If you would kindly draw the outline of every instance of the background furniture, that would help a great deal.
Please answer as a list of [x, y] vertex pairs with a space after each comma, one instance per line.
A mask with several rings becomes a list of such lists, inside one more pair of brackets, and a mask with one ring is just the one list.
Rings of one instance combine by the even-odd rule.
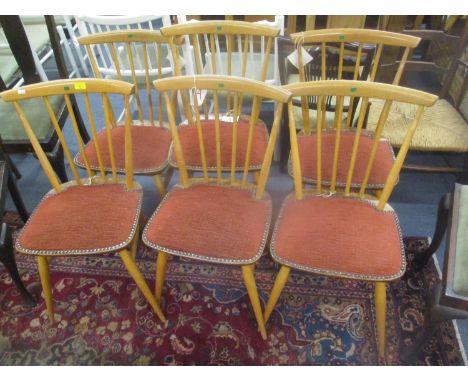
[[466, 235], [468, 228], [468, 186], [456, 183], [454, 192], [444, 195], [441, 199], [436, 231], [433, 242], [427, 250], [417, 255], [416, 259], [423, 265], [428, 261], [439, 245], [444, 232], [448, 226], [446, 241], [445, 257], [442, 278], [427, 297], [427, 306], [424, 321], [424, 327], [418, 335], [411, 346], [402, 349], [402, 359], [408, 362], [412, 362], [418, 349], [428, 341], [439, 327], [442, 321], [454, 319], [468, 319], [468, 280], [466, 276], [468, 268], [468, 241]]
[[[0, 262], [4, 265], [13, 281], [27, 304], [35, 306], [36, 302], [34, 298], [25, 287], [22, 282], [15, 262], [11, 228], [3, 221], [0, 228]], [[0, 138], [0, 216], [3, 217], [5, 200], [7, 190], [9, 190], [23, 220], [26, 221], [29, 216], [25, 208], [20, 195], [16, 187], [15, 175], [11, 172], [9, 159], [3, 151], [2, 143]]]

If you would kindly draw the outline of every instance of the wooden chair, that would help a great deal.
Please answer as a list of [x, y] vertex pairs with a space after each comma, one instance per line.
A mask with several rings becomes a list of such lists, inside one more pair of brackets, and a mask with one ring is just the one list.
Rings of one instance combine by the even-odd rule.
[[[304, 189], [302, 182], [303, 162], [301, 156], [305, 151], [300, 151], [293, 112], [293, 103], [289, 101], [288, 110], [294, 185], [294, 194], [289, 195], [283, 203], [273, 233], [270, 247], [271, 255], [281, 266], [270, 296], [264, 316], [266, 323], [269, 318], [288, 278], [291, 268], [327, 276], [357, 279], [375, 283], [375, 297], [377, 321], [379, 355], [384, 357], [385, 337], [386, 283], [400, 277], [405, 272], [405, 259], [398, 219], [392, 208], [387, 203], [395, 184], [410, 143], [425, 107], [434, 104], [437, 97], [427, 93], [386, 84], [344, 80], [330, 80], [293, 84], [283, 87], [296, 96], [307, 97], [318, 96], [318, 114], [316, 130], [317, 153], [321, 153], [325, 135], [323, 131], [322, 117], [325, 111], [323, 104], [325, 97], [334, 96], [338, 98], [335, 120], [341, 120], [344, 98], [359, 97], [366, 103], [370, 97], [385, 100], [387, 106], [381, 116], [381, 121], [374, 137], [369, 141], [362, 134], [362, 113], [354, 134], [353, 147], [349, 156], [343, 145], [341, 124], [336, 124], [333, 158], [327, 158], [319, 154], [313, 159], [317, 175], [314, 189]], [[378, 144], [390, 105], [395, 101], [412, 103], [418, 105], [418, 110], [396, 159], [392, 165], [379, 199], [370, 194], [368, 185], [372, 169], [376, 165]], [[344, 191], [337, 188], [340, 164], [346, 170]], [[362, 172], [359, 191], [353, 193], [352, 186], [357, 172]], [[331, 183], [327, 191], [324, 186], [324, 179], [330, 179]], [[331, 161], [331, 173], [327, 174], [327, 160]]]
[[[275, 38], [279, 33], [281, 29], [271, 26], [241, 21], [231, 21], [219, 20], [217, 21], [194, 21], [162, 28], [161, 33], [169, 38], [175, 69], [175, 75], [181, 75], [181, 55], [176, 43], [182, 38], [187, 38], [193, 47], [194, 59], [194, 71], [195, 75], [206, 74], [216, 74], [248, 78], [266, 82], [270, 78], [270, 83], [274, 83], [274, 67], [271, 63], [270, 55], [275, 42]], [[203, 106], [204, 116], [201, 122], [203, 127], [212, 125], [214, 118], [212, 111], [214, 103], [211, 94], [207, 95]], [[211, 148], [207, 152], [208, 171], [216, 171], [216, 159], [214, 155], [215, 151]], [[256, 116], [256, 134], [264, 134], [264, 140], [268, 140], [268, 133], [263, 122]], [[262, 162], [253, 161], [249, 169], [257, 180]], [[200, 171], [200, 166], [192, 162], [190, 158], [186, 158], [186, 166], [189, 171]], [[226, 113], [232, 113], [232, 98], [226, 93], [226, 99], [221, 100], [227, 104]], [[193, 124], [191, 129], [186, 131], [187, 136], [197, 134]], [[172, 154], [169, 160], [172, 166], [177, 167], [177, 162]], [[245, 146], [246, 142], [241, 139], [245, 138], [240, 136], [239, 146]], [[260, 151], [255, 158], [263, 158], [265, 153]], [[182, 102], [184, 109], [188, 107], [186, 100]], [[223, 167], [221, 171], [229, 171], [230, 167]], [[241, 98], [241, 112], [243, 107]], [[197, 147], [195, 142], [192, 147]], [[248, 118], [244, 122], [248, 124]]]
[[[374, 81], [378, 71], [383, 50], [389, 47], [400, 47], [404, 49], [399, 67], [392, 83], [398, 84], [410, 50], [418, 44], [419, 38], [385, 31], [349, 28], [333, 29], [315, 30], [292, 34], [291, 39], [298, 52], [298, 61], [299, 67], [296, 81], [303, 82], [311, 80], [341, 79], [364, 80]], [[315, 112], [311, 113], [309, 109], [317, 110], [316, 100], [303, 97], [300, 100], [300, 107], [294, 109], [298, 114], [296, 120], [303, 121], [303, 128], [304, 134], [299, 137], [299, 150], [314, 145], [315, 133], [311, 127], [314, 123]], [[327, 131], [327, 136], [324, 140], [323, 155], [330, 157], [333, 152], [334, 131], [337, 127], [332, 123], [334, 114], [336, 99], [330, 97], [322, 99], [330, 112], [327, 120], [327, 113], [323, 114], [322, 124]], [[345, 105], [343, 120], [334, 122], [342, 124], [345, 129], [350, 130], [358, 121], [355, 117], [359, 110], [367, 111], [369, 102], [362, 102], [356, 97], [349, 97], [349, 105]], [[374, 171], [368, 187], [378, 190], [382, 189], [390, 166]], [[377, 155], [380, 162], [391, 163], [394, 159], [393, 151], [388, 142], [382, 141], [378, 148]], [[285, 167], [289, 151], [286, 129], [283, 129], [281, 166]], [[304, 183], [313, 183], [316, 175], [310, 171], [313, 167], [309, 166], [302, 169]], [[343, 134], [343, 150], [351, 150], [354, 132]], [[313, 53], [315, 58], [309, 65], [305, 65], [302, 56], [302, 48], [307, 49]], [[340, 168], [337, 182], [340, 187], [344, 186], [347, 180], [340, 175], [347, 171]], [[313, 159], [307, 156], [313, 155], [313, 151], [306, 149], [301, 157], [309, 163], [313, 163]], [[289, 84], [295, 79], [283, 71], [283, 79]], [[361, 180], [357, 179], [352, 188], [358, 188]], [[330, 184], [330, 178], [323, 178], [324, 184]], [[331, 171], [330, 167], [324, 176]], [[291, 174], [291, 165], [288, 166]], [[284, 61], [279, 64], [284, 65]]]
[[[180, 173], [180, 184], [172, 189], [166, 196], [150, 219], [142, 234], [144, 243], [158, 251], [156, 281], [156, 299], [160, 302], [168, 255], [182, 256], [209, 262], [240, 265], [262, 338], [267, 339], [254, 277], [254, 263], [262, 256], [268, 236], [272, 209], [271, 197], [264, 191], [269, 172], [283, 104], [288, 101], [290, 95], [288, 91], [257, 81], [231, 76], [183, 76], [159, 80], [153, 83], [158, 91], [162, 92], [166, 102], [175, 156]], [[175, 119], [175, 111], [168, 92], [180, 92], [189, 99], [189, 90], [192, 94], [201, 90], [213, 91], [214, 111], [214, 123], [208, 128], [202, 128], [200, 105], [195, 94], [193, 108], [186, 108], [187, 119], [197, 132], [190, 142], [184, 139], [184, 126], [178, 128]], [[258, 109], [262, 99], [269, 99], [279, 102], [269, 140], [265, 141], [265, 135], [255, 132]], [[228, 93], [234, 106], [231, 123], [223, 122], [218, 94], [223, 92]], [[265, 152], [257, 185], [252, 184], [249, 180], [249, 163], [257, 158], [260, 152]], [[193, 144], [197, 145], [198, 162], [202, 172], [202, 177], [189, 177], [187, 161], [195, 162]], [[248, 96], [252, 98], [252, 112], [248, 123], [240, 118], [242, 101]], [[214, 150], [216, 176], [210, 176], [208, 157], [210, 150]], [[222, 175], [223, 168], [229, 168], [229, 173]], [[264, 150], [254, 150], [259, 145], [264, 146]]]
[[[25, 225], [16, 242], [16, 248], [21, 254], [37, 256], [38, 268], [50, 322], [54, 323], [54, 315], [51, 280], [49, 274], [49, 262], [57, 256], [92, 255], [113, 252], [118, 252], [129, 273], [159, 318], [165, 322], [164, 316], [137, 267], [134, 261], [138, 240], [138, 229], [142, 198], [142, 190], [140, 185], [133, 181], [132, 156], [132, 146], [129, 107], [129, 99], [134, 87], [126, 82], [96, 79], [81, 79], [79, 80], [60, 80], [30, 85], [13, 90], [6, 91], [0, 94], [5, 102], [11, 102], [19, 116], [44, 171], [53, 189], [46, 194]], [[74, 177], [73, 181], [60, 184], [33, 130], [34, 121], [27, 118], [21, 105], [25, 100], [41, 98], [48, 113], [69, 164]], [[125, 179], [118, 177], [111, 130], [112, 122], [109, 95], [123, 98], [127, 115], [125, 127]], [[73, 162], [72, 157], [51, 106], [50, 97], [63, 96], [70, 114], [73, 130], [86, 166], [86, 177], [82, 178]], [[95, 174], [90, 165], [83, 142], [79, 133], [70, 100], [71, 94], [82, 95], [99, 163], [99, 173]], [[102, 101], [108, 138], [107, 147], [103, 147], [98, 139], [91, 102], [91, 96]], [[110, 178], [106, 175], [105, 160], [109, 155], [112, 169]]]
[[[158, 94], [157, 111], [153, 102], [154, 90], [151, 81], [162, 77], [169, 72], [163, 68], [163, 47], [167, 45], [167, 38], [161, 35], [159, 31], [131, 30], [121, 30], [88, 35], [78, 38], [79, 43], [86, 47], [94, 73], [97, 78], [106, 77], [115, 78], [133, 83], [136, 89], [134, 96], [136, 103], [137, 119], [132, 121], [133, 159], [133, 170], [135, 175], [151, 175], [162, 198], [166, 193], [166, 188], [174, 171], [168, 166], [168, 155], [171, 142], [170, 133], [164, 120], [162, 96]], [[124, 132], [125, 128], [121, 123], [121, 117], [112, 130], [113, 139], [116, 143], [116, 165], [119, 173], [125, 171], [125, 159]], [[90, 141], [85, 149], [90, 159], [90, 165], [94, 170], [99, 169], [98, 159], [95, 152], [94, 142]], [[106, 57], [108, 67], [102, 69], [95, 54], [98, 51], [108, 51]], [[106, 145], [107, 135], [104, 129], [97, 137], [101, 145]], [[83, 168], [84, 164], [80, 153], [75, 158], [75, 163]], [[108, 160], [105, 164], [106, 171], [110, 171], [111, 164]], [[147, 95], [142, 101], [142, 95]], [[140, 93], [140, 86], [144, 89]]]
[[[464, 168], [449, 166], [439, 166], [415, 164], [406, 164], [404, 168], [410, 170], [428, 172], [447, 172], [461, 175], [459, 181], [468, 182], [468, 126], [466, 118], [459, 110], [459, 106], [466, 93], [466, 85], [460, 87], [454, 94], [450, 94], [455, 73], [460, 65], [464, 66], [465, 73], [463, 77], [465, 84], [468, 77], [466, 69], [468, 64], [458, 59], [466, 47], [468, 39], [468, 22], [466, 22], [464, 34], [460, 36], [452, 36], [443, 31], [429, 30], [406, 30], [402, 32], [419, 38], [426, 44], [431, 44], [421, 58], [418, 51], [414, 51], [405, 66], [405, 76], [408, 80], [407, 72], [419, 76], [418, 88], [438, 93], [439, 99], [433, 108], [425, 114], [421, 123], [421, 128], [417, 131], [411, 144], [411, 149], [418, 152], [435, 153], [453, 153], [463, 154], [465, 163]], [[397, 149], [401, 146], [409, 121], [415, 112], [414, 106], [395, 103], [392, 107], [388, 121], [389, 127], [383, 136]], [[378, 122], [378, 116], [382, 108], [382, 103], [377, 101], [372, 103], [369, 114], [368, 123], [368, 130], [374, 131]], [[385, 66], [389, 69], [399, 66], [399, 62]], [[440, 48], [431, 53], [430, 47], [437, 44]], [[442, 49], [446, 55], [445, 62], [441, 62]], [[440, 87], [438, 83], [439, 78], [444, 80]], [[432, 84], [431, 88], [427, 89], [427, 84]]]

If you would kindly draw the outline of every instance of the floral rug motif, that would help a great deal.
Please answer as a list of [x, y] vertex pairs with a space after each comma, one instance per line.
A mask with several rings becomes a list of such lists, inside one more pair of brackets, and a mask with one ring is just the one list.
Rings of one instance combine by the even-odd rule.
[[[427, 245], [427, 240], [419, 238], [405, 238], [405, 245], [410, 267], [401, 281], [391, 283], [387, 290], [387, 337], [386, 360], [379, 360], [377, 353], [373, 286], [365, 282], [324, 277], [293, 271], [267, 325], [268, 339], [264, 342], [259, 334], [249, 299], [243, 284], [241, 270], [237, 267], [210, 264], [172, 257], [168, 264], [162, 306], [168, 320], [167, 325], [162, 325], [128, 275], [119, 257], [114, 255], [59, 258], [50, 263], [56, 324], [51, 325], [48, 320], [34, 257], [15, 254], [23, 282], [38, 301], [38, 305], [32, 308], [25, 305], [5, 269], [0, 264], [0, 365], [354, 365], [403, 364], [399, 357], [400, 348], [412, 343], [423, 322], [426, 294], [439, 278], [432, 260], [422, 272], [415, 274], [411, 268], [412, 250]], [[453, 323], [449, 321], [443, 324], [432, 339], [427, 342], [418, 356], [418, 365], [464, 365]], [[266, 253], [256, 267], [255, 274], [262, 305], [266, 303], [278, 268]], [[153, 290], [155, 274], [155, 253], [141, 244], [137, 256], [138, 267]]]

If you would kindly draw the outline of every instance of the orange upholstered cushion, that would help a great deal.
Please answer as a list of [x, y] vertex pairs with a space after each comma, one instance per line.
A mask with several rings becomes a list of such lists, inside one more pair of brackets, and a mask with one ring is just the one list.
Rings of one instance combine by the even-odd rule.
[[[298, 145], [303, 181], [309, 183], [316, 183], [317, 175], [317, 138], [315, 134], [310, 135], [298, 135]], [[394, 161], [394, 156], [392, 148], [387, 140], [380, 140], [376, 155], [367, 186], [369, 188], [383, 188], [386, 180]], [[352, 132], [342, 132], [340, 140], [340, 151], [337, 170], [337, 186], [345, 186], [351, 158], [354, 138], [355, 134]], [[356, 159], [352, 182], [352, 187], [359, 187], [363, 179], [374, 140], [371, 136], [362, 134], [359, 142], [358, 153]], [[326, 185], [330, 184], [332, 176], [333, 160], [335, 141], [335, 132], [322, 133], [322, 183]], [[289, 172], [292, 177], [292, 165], [290, 161], [289, 166]]]
[[126, 247], [133, 237], [140, 213], [142, 194], [140, 190], [127, 191], [125, 185], [119, 184], [107, 184], [109, 185], [72, 186], [57, 194], [52, 191], [48, 193], [35, 210], [21, 232], [16, 243], [17, 250], [24, 253], [53, 255], [66, 254], [89, 254], [113, 251]]
[[269, 229], [271, 214], [271, 201], [268, 195], [262, 200], [256, 200], [250, 191], [226, 186], [208, 185], [194, 185], [187, 189], [176, 187], [168, 194], [153, 215], [143, 233], [143, 241], [150, 247], [177, 255], [196, 258], [207, 261], [236, 264], [251, 263], [257, 260], [263, 253]]
[[[135, 174], [153, 174], [164, 170], [168, 163], [168, 154], [171, 142], [171, 136], [169, 131], [165, 128], [150, 126], [132, 126], [132, 140], [133, 166]], [[112, 141], [115, 158], [116, 167], [120, 173], [125, 172], [125, 130], [123, 126], [119, 126], [111, 129], [112, 135]], [[106, 128], [98, 132], [98, 142], [104, 166], [107, 171], [111, 171], [111, 165]], [[95, 146], [92, 140], [85, 147], [85, 151], [90, 165], [94, 170], [99, 170], [99, 166]], [[75, 163], [84, 168], [84, 163], [81, 155], [79, 152], [75, 158]]]
[[[188, 169], [194, 170], [198, 170], [202, 169], [202, 164], [198, 138], [196, 124], [190, 124], [186, 125], [182, 124], [179, 128], [179, 134], [185, 162]], [[267, 146], [268, 134], [265, 124], [259, 119], [254, 129], [249, 167], [252, 170], [261, 168]], [[215, 127], [215, 120], [201, 120], [207, 167], [211, 170], [216, 170], [216, 150]], [[219, 121], [220, 132], [221, 164], [224, 171], [231, 170], [232, 142], [233, 122]], [[250, 122], [246, 119], [240, 119], [238, 123], [237, 135], [236, 166], [237, 169], [243, 169], [247, 148], [248, 135]], [[173, 150], [171, 148], [170, 161], [170, 165], [177, 166]]]
[[400, 277], [406, 269], [401, 234], [397, 216], [388, 205], [385, 211], [378, 211], [370, 202], [357, 199], [341, 197], [307, 196], [301, 201], [296, 201], [290, 196], [283, 204], [271, 242], [271, 254], [280, 263], [303, 270], [326, 275], [372, 280], [390, 280]]

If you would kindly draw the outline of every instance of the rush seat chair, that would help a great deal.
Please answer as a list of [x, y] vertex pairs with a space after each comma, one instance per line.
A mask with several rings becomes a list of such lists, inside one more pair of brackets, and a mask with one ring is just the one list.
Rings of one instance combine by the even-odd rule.
[[[138, 240], [139, 221], [142, 201], [142, 187], [133, 181], [132, 154], [132, 141], [129, 110], [129, 98], [134, 89], [133, 85], [120, 81], [93, 79], [80, 79], [78, 80], [60, 80], [30, 85], [7, 91], [0, 94], [5, 102], [12, 102], [45, 173], [53, 188], [44, 197], [29, 218], [16, 241], [16, 250], [25, 255], [36, 256], [38, 268], [50, 322], [54, 323], [54, 313], [52, 293], [53, 286], [49, 273], [49, 262], [59, 256], [87, 256], [114, 253], [118, 253], [130, 275], [161, 321], [166, 321], [164, 316], [134, 261]], [[31, 99], [41, 99], [55, 129], [75, 179], [64, 184], [59, 182], [34, 132], [34, 120], [28, 120], [20, 104]], [[49, 98], [54, 96], [64, 96], [71, 120], [73, 131], [86, 167], [86, 177], [81, 177], [75, 165], [52, 108]], [[122, 97], [126, 112], [125, 135], [125, 178], [118, 177], [111, 128], [112, 122], [109, 95]], [[99, 169], [97, 173], [91, 168], [84, 144], [79, 133], [70, 100], [72, 94], [83, 98], [99, 164]], [[98, 113], [103, 107], [104, 111], [108, 148], [111, 164], [111, 176], [107, 173], [103, 159], [101, 142], [97, 139], [94, 112]], [[102, 103], [102, 108], [93, 110], [91, 97]]]
[[[180, 183], [171, 190], [160, 204], [144, 229], [142, 237], [145, 244], [158, 251], [155, 293], [158, 302], [161, 298], [168, 255], [172, 255], [197, 259], [202, 261], [240, 266], [262, 338], [267, 339], [261, 307], [254, 276], [254, 265], [264, 252], [269, 232], [272, 209], [272, 201], [265, 188], [270, 168], [283, 105], [289, 100], [290, 93], [286, 90], [257, 81], [230, 76], [203, 76], [182, 76], [155, 81], [154, 85], [163, 95], [166, 102], [175, 155], [180, 173]], [[193, 143], [197, 145], [202, 175], [189, 178], [186, 161], [192, 147], [183, 146], [182, 134], [175, 121], [175, 111], [172, 107], [169, 92], [185, 92], [185, 97], [189, 97], [188, 91], [194, 93], [193, 115], [192, 108], [185, 109], [190, 114], [186, 117], [195, 127], [197, 134]], [[249, 166], [253, 158], [253, 149], [260, 138], [254, 133], [258, 109], [263, 99], [276, 101], [278, 105], [269, 139], [265, 144], [264, 156], [257, 184], [253, 184], [249, 179]], [[195, 93], [200, 90], [213, 91], [214, 111], [214, 121], [212, 130], [202, 129], [200, 109]], [[220, 93], [227, 93], [231, 95], [234, 108], [231, 125], [222, 123], [218, 97]], [[241, 105], [240, 98], [249, 96], [253, 105], [248, 124], [240, 123]], [[207, 142], [214, 142], [216, 175], [208, 171]], [[229, 166], [229, 173], [222, 173], [223, 166]], [[246, 141], [240, 141], [241, 134], [245, 134]], [[239, 165], [242, 169], [241, 174], [237, 170]]]
[[[152, 81], [168, 73], [167, 68], [163, 67], [163, 49], [168, 49], [167, 38], [161, 35], [159, 31], [141, 30], [117, 30], [78, 37], [78, 42], [85, 46], [96, 78], [102, 77], [127, 81], [135, 85], [135, 92], [133, 96], [136, 104], [136, 111], [137, 119], [132, 119], [131, 127], [133, 143], [133, 170], [135, 175], [143, 175], [152, 176], [161, 198], [165, 196], [167, 186], [172, 176], [173, 171], [169, 166], [168, 155], [171, 144], [170, 134], [164, 119], [164, 113], [161, 95], [155, 97]], [[113, 125], [111, 132], [115, 145], [116, 164], [119, 174], [125, 171], [124, 139], [124, 128], [121, 116]], [[98, 169], [99, 165], [93, 142], [89, 142], [85, 149], [89, 158], [91, 168]], [[103, 131], [96, 136], [103, 148], [107, 147], [107, 134]], [[106, 171], [110, 171], [111, 165], [108, 152], [104, 152], [104, 159]], [[79, 152], [75, 158], [75, 163], [81, 167], [85, 166], [82, 156]], [[96, 56], [98, 52], [108, 52], [105, 56]], [[157, 110], [155, 105], [157, 99]]]
[[[336, 119], [341, 120], [344, 97], [361, 97], [365, 103], [371, 97], [385, 100], [386, 105], [396, 101], [418, 105], [418, 110], [396, 159], [391, 168], [379, 198], [371, 195], [367, 186], [376, 155], [380, 133], [388, 116], [388, 106], [382, 114], [378, 131], [365, 157], [357, 148], [365, 143], [359, 126], [355, 129], [350, 157], [343, 164], [346, 169], [344, 190], [339, 190], [337, 186], [339, 164], [343, 156], [341, 124], [337, 124], [330, 178], [331, 183], [328, 190], [323, 186], [325, 161], [320, 154], [315, 157], [316, 180], [314, 188], [303, 188], [302, 161], [300, 157], [305, 151], [300, 152], [293, 111], [293, 103], [289, 101], [288, 108], [294, 183], [294, 192], [284, 200], [271, 238], [270, 253], [281, 266], [269, 298], [264, 317], [267, 323], [292, 269], [328, 276], [355, 279], [375, 283], [376, 322], [378, 337], [378, 351], [380, 356], [384, 356], [385, 338], [386, 284], [404, 274], [406, 264], [398, 218], [392, 208], [387, 202], [394, 187], [410, 143], [425, 107], [433, 105], [438, 100], [436, 96], [415, 90], [386, 84], [359, 81], [335, 80], [291, 84], [284, 87], [295, 96], [307, 97], [318, 96], [318, 114], [316, 130], [316, 151], [320, 153], [324, 138], [322, 120], [325, 109], [321, 107], [324, 97], [338, 96]], [[363, 175], [358, 192], [352, 190], [353, 176], [360, 166]]]
[[[221, 75], [236, 76], [276, 84], [275, 78], [275, 65], [271, 57], [274, 53], [275, 39], [280, 33], [280, 29], [272, 26], [240, 21], [200, 21], [168, 26], [161, 29], [161, 33], [169, 39], [176, 75], [182, 75], [181, 65], [182, 57], [176, 43], [182, 38], [187, 38], [193, 47], [194, 63], [193, 68], [195, 75]], [[213, 106], [213, 100], [209, 92], [205, 98], [201, 123], [203, 129], [212, 129], [214, 118], [212, 110]], [[254, 147], [252, 160], [249, 169], [257, 180], [261, 169], [265, 146], [260, 147]], [[180, 137], [182, 142], [192, 146], [195, 151], [197, 144], [193, 140], [196, 135], [196, 129], [192, 123], [180, 129]], [[232, 96], [228, 93], [219, 95], [221, 101], [226, 103], [226, 114], [224, 123], [232, 126], [230, 119], [233, 108]], [[187, 169], [192, 172], [201, 170], [200, 163], [191, 159], [199, 157], [198, 153], [187, 151], [186, 162]], [[268, 133], [265, 123], [259, 119], [256, 115], [255, 133], [265, 143], [268, 139]], [[207, 143], [206, 159], [209, 171], [216, 171], [215, 149]], [[247, 137], [241, 133], [244, 129], [239, 129], [239, 147], [245, 146]], [[239, 98], [241, 113], [245, 102], [246, 106], [251, 103], [249, 99]], [[239, 123], [248, 127], [249, 121], [247, 116], [242, 115]], [[170, 161], [172, 166], [177, 167], [177, 162], [172, 151]], [[231, 171], [229, 166], [222, 166], [222, 171]], [[187, 108], [187, 103], [185, 99], [182, 107]]]

